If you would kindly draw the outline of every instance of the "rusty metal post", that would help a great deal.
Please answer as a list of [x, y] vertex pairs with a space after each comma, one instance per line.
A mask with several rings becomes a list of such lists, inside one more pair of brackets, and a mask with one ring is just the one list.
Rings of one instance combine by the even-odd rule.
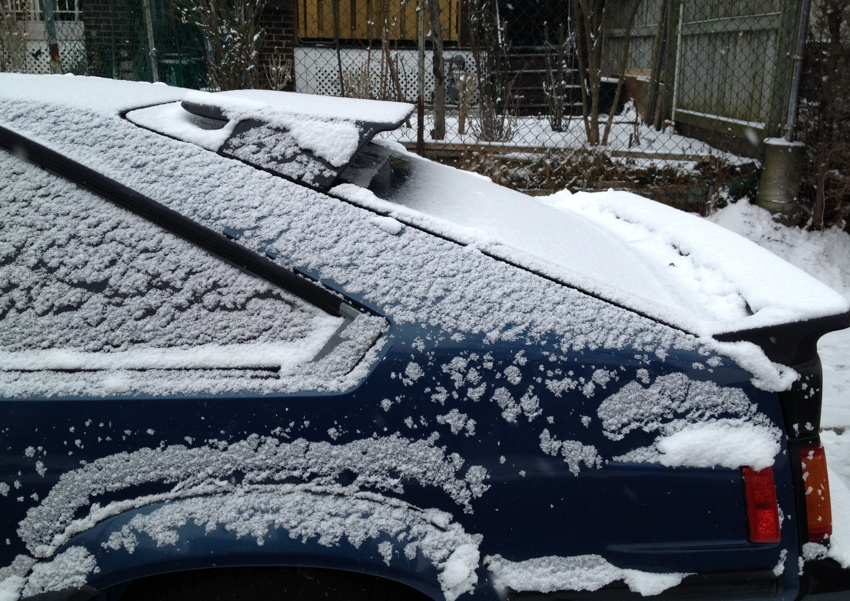
[[158, 61], [154, 35], [153, 30], [153, 25], [150, 0], [143, 0], [144, 16], [148, 44], [149, 46], [149, 56], [152, 80], [154, 82], [159, 82], [160, 80], [158, 69]]
[[425, 152], [424, 141], [424, 98], [419, 94], [417, 102], [417, 134], [416, 151], [418, 155], [423, 156]]
[[60, 69], [60, 57], [55, 19], [55, 0], [44, 0], [42, 7], [44, 15], [45, 31], [48, 47], [51, 69], [53, 73], [59, 73]]

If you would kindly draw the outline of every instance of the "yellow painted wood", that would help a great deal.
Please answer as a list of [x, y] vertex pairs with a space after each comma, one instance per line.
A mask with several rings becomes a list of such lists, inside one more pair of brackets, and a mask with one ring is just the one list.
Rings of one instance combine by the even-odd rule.
[[[382, 39], [385, 28], [388, 41], [415, 41], [417, 37], [417, 0], [299, 0], [299, 37], [309, 39], [334, 39], [334, 2], [338, 3], [340, 40], [375, 40]], [[441, 0], [441, 22], [445, 42], [458, 42], [460, 33], [460, 0]]]

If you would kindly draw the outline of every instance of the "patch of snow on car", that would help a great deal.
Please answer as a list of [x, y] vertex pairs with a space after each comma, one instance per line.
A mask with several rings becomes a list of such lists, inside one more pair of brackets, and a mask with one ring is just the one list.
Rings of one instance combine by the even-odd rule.
[[346, 165], [357, 150], [359, 141], [359, 134], [356, 126], [348, 122], [340, 121], [325, 121], [294, 119], [283, 124], [301, 148], [312, 151], [316, 155], [328, 161], [332, 166], [339, 167]]
[[584, 555], [572, 557], [543, 557], [514, 562], [506, 559], [499, 555], [485, 557], [484, 562], [487, 569], [492, 574], [495, 586], [503, 590], [508, 589], [519, 592], [594, 591], [619, 580], [624, 581], [631, 591], [639, 593], [644, 596], [656, 595], [680, 583], [687, 574], [679, 573], [651, 573], [616, 567], [598, 555]]
[[745, 239], [694, 215], [673, 209], [662, 204], [627, 192], [608, 191], [603, 193], [576, 193], [562, 192], [548, 198], [549, 203], [564, 210], [578, 213], [619, 237], [629, 241], [631, 247], [654, 263], [668, 266], [667, 272], [700, 299], [698, 306], [713, 318], [707, 324], [713, 334], [810, 319], [847, 312], [850, 308], [848, 301], [804, 272]]
[[[3, 73], [4, 83], [2, 89], [2, 97], [19, 102], [20, 113], [29, 111], [27, 104], [37, 97], [42, 103], [62, 106], [88, 112], [94, 112], [103, 116], [114, 116], [121, 112], [142, 106], [174, 102], [183, 98], [187, 90], [169, 86], [153, 85], [147, 82], [125, 81], [91, 77], [17, 74]], [[5, 120], [14, 121], [18, 111], [4, 114]]]
[[13, 575], [0, 579], [0, 601], [17, 601], [26, 583], [25, 577]]
[[17, 555], [10, 565], [0, 567], [0, 601], [17, 601], [26, 583], [26, 577], [32, 568], [38, 561], [26, 555]]
[[740, 388], [721, 387], [714, 383], [691, 380], [684, 374], [670, 374], [658, 378], [647, 388], [637, 382], [629, 382], [619, 392], [606, 398], [599, 406], [597, 414], [602, 422], [603, 432], [610, 440], [621, 441], [633, 430], [660, 433], [652, 446], [635, 449], [613, 459], [617, 461], [657, 462], [670, 466], [687, 466], [698, 467], [721, 466], [732, 468], [743, 466], [750, 466], [758, 469], [772, 465], [780, 447], [781, 430], [765, 416]]
[[389, 217], [376, 216], [371, 220], [375, 225], [390, 235], [398, 235], [404, 227], [402, 223]]
[[213, 93], [192, 90], [185, 93], [184, 100], [197, 104], [218, 107], [229, 117], [235, 119], [255, 119], [276, 125], [278, 119], [287, 119], [294, 115], [323, 120], [336, 119], [390, 124], [402, 121], [411, 113], [414, 107], [406, 103], [379, 101], [364, 99], [339, 98], [330, 96], [260, 90], [234, 90], [225, 92]]
[[[0, 387], [6, 395], [87, 393], [99, 388], [115, 393], [143, 390], [165, 395], [174, 389], [155, 376], [156, 370], [239, 370], [243, 370], [273, 369], [275, 379], [298, 376], [303, 384], [321, 363], [327, 376], [333, 362], [353, 370], [355, 362], [338, 357], [346, 349], [359, 360], [382, 328], [381, 319], [358, 315], [357, 326], [342, 335], [342, 344], [322, 360], [307, 367], [342, 325], [343, 320], [325, 313], [289, 293], [217, 259], [143, 219], [5, 153], [0, 158], [5, 183], [0, 193], [0, 220], [4, 225], [4, 242], [0, 247], [0, 278], [11, 284], [0, 300], [4, 328], [0, 329]], [[200, 380], [179, 376], [191, 387], [217, 390], [228, 378], [221, 373], [200, 373]], [[364, 336], [357, 345], [350, 339], [353, 334]], [[332, 385], [333, 377], [324, 378], [323, 386]], [[228, 372], [231, 382], [241, 374]], [[43, 371], [37, 379], [28, 374]]]
[[406, 367], [402, 381], [405, 386], [411, 386], [426, 374], [425, 372], [419, 364], [414, 362], [409, 362]]
[[195, 144], [211, 151], [218, 151], [232, 133], [236, 125], [235, 121], [222, 122], [194, 115], [184, 110], [179, 102], [172, 103], [134, 110], [127, 113], [126, 118], [137, 125]]
[[470, 419], [468, 415], [460, 412], [456, 409], [452, 409], [447, 415], [438, 415], [436, 421], [441, 424], [449, 425], [451, 430], [452, 434], [457, 434], [464, 430], [466, 436], [474, 436], [476, 422], [474, 419]]
[[[312, 184], [324, 178], [333, 178], [337, 172], [302, 151], [309, 148], [291, 131], [267, 126], [259, 126], [247, 130], [232, 137], [222, 151], [226, 154], [247, 162], [252, 165], [270, 170], [290, 178]], [[340, 160], [337, 156], [342, 150], [334, 149], [323, 154], [317, 151], [316, 155], [326, 159], [332, 165]], [[353, 133], [355, 137], [353, 147], [347, 150], [353, 154], [357, 147], [356, 128]], [[340, 139], [337, 135], [334, 140]]]
[[744, 341], [736, 342], [718, 342], [713, 345], [717, 351], [730, 357], [740, 366], [753, 374], [752, 382], [754, 386], [763, 390], [774, 392], [779, 392], [790, 389], [791, 385], [799, 378], [799, 374], [792, 368], [770, 361], [759, 346], [753, 343]]
[[475, 572], [479, 562], [480, 553], [477, 545], [469, 544], [462, 544], [455, 547], [448, 559], [440, 566], [442, 570], [438, 576], [439, 581], [448, 601], [452, 601], [463, 592], [472, 591], [477, 579]]
[[333, 192], [351, 201], [407, 223], [456, 240], [471, 247], [575, 285], [586, 291], [604, 296], [659, 317], [672, 311], [681, 322], [693, 326], [694, 316], [682, 309], [687, 304], [661, 271], [634, 256], [625, 244], [581, 216], [562, 212], [535, 199], [449, 167], [424, 160], [407, 153], [403, 158], [414, 166], [403, 187], [386, 200], [351, 184], [342, 184], [333, 188]]
[[560, 441], [550, 434], [549, 429], [544, 429], [540, 436], [540, 449], [548, 455], [556, 457], [561, 455], [569, 470], [574, 476], [578, 476], [583, 463], [587, 468], [602, 468], [603, 460], [599, 455], [595, 446], [583, 444], [579, 441], [570, 440]]
[[775, 456], [781, 451], [778, 439], [779, 430], [737, 420], [719, 420], [712, 422], [690, 425], [668, 436], [659, 437], [655, 445], [660, 454], [658, 460], [661, 464], [671, 466], [711, 467], [718, 466], [733, 468], [748, 466], [757, 471], [773, 465]]
[[[447, 456], [443, 449], [435, 446], [436, 435], [427, 440], [408, 440], [397, 435], [362, 439], [344, 444], [298, 440], [284, 443], [273, 437], [253, 435], [245, 440], [233, 443], [210, 441], [205, 445], [193, 448], [177, 445], [160, 448], [143, 448], [136, 451], [103, 457], [75, 470], [65, 473], [40, 504], [29, 509], [19, 528], [19, 535], [36, 558], [48, 557], [73, 536], [114, 515], [94, 501], [98, 496], [151, 482], [161, 482], [174, 485], [169, 493], [135, 499], [113, 507], [115, 514], [137, 507], [204, 494], [234, 492], [244, 485], [297, 478], [314, 486], [334, 487], [342, 472], [351, 472], [357, 475], [345, 490], [352, 492], [362, 489], [403, 492], [402, 480], [406, 479], [442, 490], [466, 512], [472, 513], [472, 501], [487, 492], [487, 471], [479, 466], [470, 466], [463, 470], [464, 460], [456, 454]], [[238, 472], [243, 474], [240, 485], [232, 484], [229, 477]], [[83, 517], [77, 516], [86, 506], [90, 511]]]
[[133, 552], [139, 544], [138, 534], [147, 534], [157, 546], [172, 545], [179, 543], [179, 529], [189, 522], [211, 531], [220, 527], [240, 537], [254, 537], [260, 546], [273, 530], [284, 531], [289, 537], [303, 542], [312, 541], [326, 547], [335, 547], [345, 542], [357, 548], [363, 547], [365, 543], [389, 536], [392, 540], [383, 542], [378, 550], [384, 561], [391, 562], [395, 552], [411, 561], [420, 555], [437, 568], [439, 581], [446, 599], [451, 601], [464, 593], [472, 591], [477, 581], [475, 571], [478, 564], [480, 536], [470, 535], [446, 513], [435, 510], [422, 511], [377, 495], [363, 497], [328, 494], [318, 490], [301, 490], [297, 487], [284, 485], [267, 487], [260, 491], [248, 489], [234, 493], [187, 499], [157, 507], [150, 512], [137, 514], [119, 529], [111, 533], [103, 546], [109, 549]]
[[96, 559], [89, 551], [81, 547], [72, 547], [55, 556], [49, 561], [35, 564], [26, 580], [26, 584], [22, 591], [22, 595], [26, 597], [49, 592], [63, 590], [86, 585], [90, 574], [97, 571]]

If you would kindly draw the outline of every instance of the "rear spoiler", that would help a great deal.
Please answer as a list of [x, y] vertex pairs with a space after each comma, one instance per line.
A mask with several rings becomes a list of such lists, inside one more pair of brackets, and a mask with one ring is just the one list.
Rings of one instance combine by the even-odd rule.
[[[823, 384], [822, 366], [817, 350], [817, 342], [824, 334], [850, 327], [850, 311], [840, 314], [803, 321], [724, 334], [714, 336], [717, 340], [725, 342], [744, 341], [751, 342], [761, 347], [770, 360], [793, 368], [799, 376], [789, 389], [778, 393], [787, 439], [788, 455], [796, 483], [794, 490], [797, 520], [796, 525], [798, 540], [800, 545], [811, 539], [812, 532], [809, 525], [806, 476], [807, 467], [803, 465], [818, 449], [822, 450], [819, 434], [821, 423]], [[824, 480], [823, 486], [829, 487]]]
[[[347, 123], [356, 130], [358, 139], [356, 147], [343, 163], [332, 164], [307, 148], [299, 147], [299, 152], [289, 154], [272, 153], [267, 163], [253, 165], [268, 169], [300, 183], [325, 191], [333, 187], [338, 178], [351, 162], [378, 133], [395, 130], [409, 117], [414, 107], [408, 104], [357, 99], [335, 99], [334, 106], [340, 106], [338, 110], [315, 110], [299, 112], [304, 106], [288, 107], [286, 103], [312, 97], [283, 92], [249, 90], [211, 93], [192, 91], [181, 101], [181, 107], [188, 113], [225, 124], [231, 119], [226, 108], [229, 102], [243, 103], [248, 107], [223, 146], [219, 150], [220, 154], [255, 164], [239, 152], [239, 140], [253, 130], [266, 126], [282, 134], [287, 133], [287, 127], [264, 119], [270, 116], [263, 110], [275, 110], [278, 117], [282, 115], [290, 118], [325, 121], [331, 124]], [[297, 171], [304, 173], [299, 177], [295, 177], [285, 164], [300, 162]], [[313, 97], [318, 106], [328, 97]], [[253, 144], [265, 144], [261, 136]], [[375, 112], [381, 113], [380, 118], [376, 117]]]
[[817, 353], [817, 342], [825, 334], [850, 327], [850, 311], [840, 314], [803, 321], [720, 334], [713, 337], [720, 342], [735, 342], [744, 341], [753, 343], [760, 347], [771, 361], [792, 367], [810, 361]]

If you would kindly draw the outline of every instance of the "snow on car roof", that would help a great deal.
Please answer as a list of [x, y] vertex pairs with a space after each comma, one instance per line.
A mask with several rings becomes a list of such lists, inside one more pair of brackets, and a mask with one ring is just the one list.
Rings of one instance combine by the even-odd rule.
[[549, 197], [534, 198], [497, 185], [486, 179], [409, 155], [408, 160], [415, 165], [407, 184], [388, 201], [377, 198], [369, 191], [344, 183], [333, 190], [341, 196], [468, 244], [684, 329], [703, 335], [712, 335], [811, 319], [846, 312], [850, 307], [844, 297], [760, 246], [703, 219], [625, 191], [569, 194], [568, 190]]
[[[35, 76], [16, 74], [3, 74], [3, 83], [0, 92], [3, 98], [22, 102], [18, 107], [21, 111], [29, 110], [33, 101], [37, 101], [60, 104], [65, 107], [94, 112], [103, 115], [112, 115], [137, 107], [181, 100], [186, 93], [185, 89], [170, 87], [164, 84], [85, 77], [70, 75]], [[10, 122], [14, 121], [16, 110], [4, 115], [4, 121]]]
[[[339, 185], [334, 192], [354, 202], [422, 226], [575, 285], [585, 290], [698, 333], [713, 334], [767, 326], [845, 312], [848, 308], [844, 299], [777, 257], [738, 236], [694, 216], [626, 192], [584, 193], [573, 197], [567, 191], [541, 201], [447, 167], [409, 155], [408, 160], [416, 166], [404, 187], [387, 201], [376, 198], [371, 192], [348, 184]], [[173, 117], [175, 123], [166, 123], [161, 115], [174, 109], [165, 106], [130, 112], [130, 120], [205, 147], [222, 138], [220, 132], [188, 131], [179, 114]], [[262, 113], [258, 100], [275, 98], [273, 92], [247, 91], [222, 99], [220, 95], [188, 94], [185, 101], [218, 103], [238, 116], [243, 96], [250, 99], [254, 117]], [[326, 158], [350, 157], [356, 144], [352, 139], [352, 149], [343, 152], [344, 135], [328, 135], [325, 150], [317, 146], [312, 150]], [[293, 133], [303, 129], [308, 140], [314, 127], [293, 123], [291, 115], [279, 116]], [[326, 98], [322, 111], [330, 115], [335, 100]], [[350, 115], [352, 110], [337, 100], [339, 114]], [[333, 133], [336, 122], [329, 122], [323, 128]]]
[[214, 257], [185, 240], [171, 235], [152, 223], [5, 152], [0, 152], [0, 169], [4, 184], [0, 191], [0, 221], [4, 228], [4, 243], [0, 247], [0, 281], [12, 283], [0, 301], [0, 396], [34, 396], [124, 394], [135, 391], [155, 395], [234, 392], [248, 389], [275, 392], [308, 388], [344, 390], [362, 378], [362, 369], [352, 370], [384, 327], [383, 319], [360, 315], [340, 336], [340, 344], [330, 344], [345, 323], [283, 290]]
[[350, 98], [342, 100], [335, 97], [264, 90], [237, 90], [213, 93], [193, 90], [187, 92], [183, 98], [183, 102], [198, 105], [203, 105], [220, 109], [228, 119], [254, 119], [274, 125], [277, 118], [289, 120], [290, 115], [299, 115], [305, 118], [377, 123], [395, 127], [411, 113], [414, 107], [406, 103]]
[[413, 109], [412, 105], [357, 99], [347, 99], [341, 102], [336, 98], [262, 90], [238, 90], [215, 93], [188, 91], [181, 102], [147, 107], [128, 112], [127, 118], [138, 125], [248, 162], [310, 185], [327, 188], [363, 145], [369, 142], [377, 132], [395, 129]]
[[[230, 227], [246, 232], [240, 243], [260, 251], [271, 250], [388, 312], [397, 322], [420, 321], [458, 332], [483, 333], [494, 339], [559, 335], [564, 349], [602, 346], [643, 349], [663, 355], [670, 346], [697, 348], [696, 340], [568, 288], [494, 261], [487, 253], [540, 272], [701, 336], [735, 327], [753, 327], [845, 312], [848, 303], [825, 287], [796, 273], [786, 280], [788, 266], [736, 244], [767, 267], [745, 288], [724, 270], [725, 262], [708, 260], [730, 243], [712, 227], [691, 230], [709, 245], [710, 252], [690, 251], [706, 263], [699, 275], [705, 289], [683, 287], [648, 248], [670, 248], [669, 229], [686, 227], [668, 220], [667, 229], [651, 229], [651, 218], [644, 225], [647, 245], [594, 217], [591, 210], [559, 211], [456, 170], [451, 177], [481, 184], [479, 195], [471, 183], [464, 188], [440, 187], [439, 193], [458, 206], [473, 202], [470, 209], [460, 208], [462, 219], [396, 204], [392, 213], [366, 190], [348, 191], [345, 196], [361, 195], [356, 204], [376, 204], [370, 208], [462, 242], [462, 247], [402, 225], [390, 228], [371, 213], [201, 149], [138, 128], [116, 116], [127, 107], [126, 94], [132, 93], [137, 107], [180, 99], [186, 91], [136, 83], [130, 92], [124, 83], [73, 77], [4, 75], [0, 93], [0, 120], [11, 127], [213, 228]], [[728, 307], [708, 311], [700, 298], [716, 282], [738, 286], [733, 294], [747, 294], [761, 282], [775, 286], [775, 281], [789, 281], [805, 290], [787, 290], [770, 304], [766, 296], [751, 304], [755, 319], [733, 302], [733, 317], [721, 315]], [[783, 387], [788, 382], [756, 348], [741, 349], [751, 356], [747, 368]], [[83, 110], [65, 98], [78, 98], [91, 86], [103, 94], [92, 109]], [[550, 221], [564, 227], [543, 258], [531, 243], [544, 246], [552, 233]], [[607, 207], [622, 200], [618, 193], [602, 193], [587, 198]], [[521, 233], [510, 228], [518, 219], [527, 222]], [[502, 196], [495, 211], [486, 201]], [[522, 200], [513, 211], [509, 207], [511, 198]], [[449, 169], [432, 166], [441, 178]], [[173, 171], [175, 161], [182, 165], [178, 178]], [[635, 277], [638, 269], [655, 277]], [[735, 277], [750, 276], [739, 268]], [[348, 101], [328, 99], [330, 104]]]
[[694, 301], [693, 310], [704, 314], [709, 332], [713, 334], [763, 327], [844, 313], [850, 309], [846, 298], [801, 270], [745, 238], [699, 217], [628, 192], [612, 190], [602, 194], [561, 192], [545, 200], [552, 206], [582, 215], [624, 241], [648, 262], [663, 267], [667, 275], [690, 293]]

